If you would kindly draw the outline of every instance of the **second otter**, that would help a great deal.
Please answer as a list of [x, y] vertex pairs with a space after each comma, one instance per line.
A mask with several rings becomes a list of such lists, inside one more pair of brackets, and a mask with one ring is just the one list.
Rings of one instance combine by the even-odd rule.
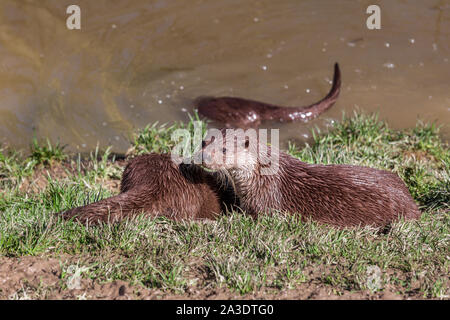
[[149, 154], [136, 157], [129, 162], [124, 171], [121, 183], [120, 194], [88, 205], [77, 207], [61, 213], [65, 219], [73, 218], [84, 223], [96, 224], [100, 222], [116, 222], [128, 217], [134, 216], [143, 213], [153, 216], [165, 216], [176, 220], [185, 219], [214, 219], [229, 206], [234, 206], [236, 200], [234, 194], [212, 174], [205, 171], [198, 166], [186, 164], [176, 164], [169, 154]]
[[264, 121], [275, 121], [286, 122], [301, 121], [306, 122], [316, 117], [331, 107], [336, 102], [340, 92], [341, 80], [341, 74], [337, 62], [334, 67], [334, 74], [332, 87], [327, 96], [318, 102], [308, 106], [292, 107], [277, 106], [262, 102], [240, 98], [232, 97], [201, 97], [196, 99], [195, 103], [200, 114], [212, 120], [223, 123], [227, 127], [244, 128], [257, 127]]
[[267, 174], [261, 174], [267, 167], [267, 160], [258, 141], [251, 143], [250, 139], [237, 135], [227, 130], [222, 130], [220, 139], [213, 138], [204, 142], [202, 154], [205, 168], [226, 172], [233, 179], [240, 202], [240, 207], [249, 214], [256, 216], [261, 213], [273, 211], [301, 214], [303, 218], [309, 217], [317, 221], [342, 227], [371, 225], [376, 226], [384, 226], [401, 217], [408, 219], [417, 219], [421, 214], [404, 183], [396, 174], [383, 170], [351, 165], [314, 165], [305, 163], [273, 147], [263, 146], [270, 154], [279, 154], [277, 166]]

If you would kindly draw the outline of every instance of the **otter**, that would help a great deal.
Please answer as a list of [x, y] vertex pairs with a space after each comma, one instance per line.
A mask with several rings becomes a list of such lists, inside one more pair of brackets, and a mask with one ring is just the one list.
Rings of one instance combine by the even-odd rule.
[[122, 176], [120, 191], [118, 195], [90, 204], [82, 206], [60, 213], [64, 219], [74, 219], [83, 223], [96, 224], [103, 222], [113, 223], [129, 217], [143, 213], [153, 216], [165, 216], [174, 220], [189, 219], [201, 220], [205, 219], [214, 220], [222, 212], [234, 206], [236, 202], [235, 197], [226, 185], [218, 181], [214, 174], [207, 172], [198, 166], [184, 163], [176, 164], [171, 158], [170, 154], [149, 154], [136, 157], [128, 162]]
[[262, 102], [233, 97], [200, 97], [196, 99], [194, 103], [197, 107], [199, 114], [212, 120], [222, 123], [225, 127], [248, 128], [253, 128], [257, 127], [264, 121], [275, 121], [286, 122], [301, 121], [306, 122], [318, 116], [335, 104], [340, 93], [341, 81], [341, 75], [338, 63], [334, 65], [334, 74], [332, 88], [325, 98], [315, 103], [308, 106], [294, 107], [289, 107], [277, 106]]
[[[276, 212], [299, 214], [304, 218], [340, 227], [366, 226], [385, 227], [398, 218], [417, 219], [421, 213], [403, 181], [395, 174], [388, 171], [353, 165], [326, 165], [305, 163], [281, 151], [273, 146], [262, 145], [257, 138], [252, 140], [242, 134], [232, 133], [222, 129], [219, 139], [214, 136], [203, 141], [201, 154], [203, 161], [202, 165], [209, 170], [225, 173], [233, 179], [237, 196], [243, 211], [255, 217], [262, 213]], [[270, 165], [277, 164], [277, 166], [270, 167], [267, 154], [274, 155]], [[232, 147], [227, 146], [227, 139]]]

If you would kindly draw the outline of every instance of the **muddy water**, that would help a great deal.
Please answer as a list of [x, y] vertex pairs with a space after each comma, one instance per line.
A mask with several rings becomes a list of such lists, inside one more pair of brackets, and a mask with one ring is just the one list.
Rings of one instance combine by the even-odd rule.
[[[388, 0], [384, 1], [288, 0], [182, 0], [130, 1], [0, 0], [0, 139], [15, 147], [27, 147], [32, 136], [47, 137], [69, 145], [70, 149], [88, 151], [98, 144], [112, 144], [117, 152], [125, 151], [131, 130], [155, 121], [186, 120], [193, 108], [191, 100], [200, 95], [224, 95], [237, 96], [285, 105], [299, 105], [311, 103], [322, 97], [329, 89], [333, 63], [339, 61], [343, 75], [343, 89], [339, 101], [332, 110], [307, 125], [297, 123], [281, 125], [281, 139], [306, 140], [313, 125], [325, 128], [331, 121], [355, 110], [376, 111], [395, 128], [411, 127], [420, 119], [444, 125], [450, 122], [450, 0]], [[81, 7], [81, 30], [67, 30], [66, 25], [66, 7], [74, 2]], [[368, 30], [366, 26], [366, 7], [375, 3], [381, 6], [381, 30]], [[450, 130], [448, 125], [442, 133], [448, 141]]]

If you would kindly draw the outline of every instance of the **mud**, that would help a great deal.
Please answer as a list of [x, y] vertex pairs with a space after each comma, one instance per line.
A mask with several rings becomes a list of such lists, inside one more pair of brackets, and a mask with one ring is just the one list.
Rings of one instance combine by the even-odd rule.
[[[300, 284], [292, 289], [281, 291], [275, 288], [264, 288], [249, 294], [241, 295], [226, 288], [208, 289], [193, 287], [188, 288], [184, 294], [171, 293], [156, 289], [149, 289], [139, 285], [133, 285], [125, 281], [102, 282], [84, 278], [81, 274], [78, 283], [71, 281], [72, 274], [68, 274], [66, 266], [72, 263], [76, 264], [80, 257], [66, 256], [58, 258], [51, 258], [26, 256], [21, 258], [0, 257], [0, 299], [97, 299], [118, 300], [141, 299], [148, 300], [171, 299], [175, 300], [182, 299], [218, 299], [222, 300], [233, 299], [288, 299], [297, 300], [309, 299], [313, 300], [334, 299], [358, 300], [363, 299], [376, 300], [423, 299], [419, 292], [408, 295], [397, 294], [398, 288], [389, 285], [381, 292], [374, 293], [367, 291], [349, 291], [337, 292], [330, 286], [324, 284], [321, 279], [326, 272], [324, 268], [310, 269], [304, 272], [311, 280]], [[202, 277], [202, 274], [197, 274], [196, 277]]]
[[[80, 167], [74, 162], [67, 161], [63, 162], [57, 162], [53, 163], [49, 166], [40, 165], [34, 170], [32, 175], [23, 179], [20, 183], [19, 188], [20, 191], [26, 193], [38, 193], [45, 189], [49, 185], [50, 181], [62, 181], [66, 180], [70, 177], [79, 173], [83, 175], [89, 170], [92, 170], [94, 165], [91, 161], [83, 160], [80, 163]], [[118, 174], [101, 180], [102, 188], [110, 191], [114, 193], [118, 193], [120, 189], [120, 175]], [[117, 173], [121, 172], [126, 165], [126, 161], [122, 160], [117, 160], [113, 162], [113, 166]]]

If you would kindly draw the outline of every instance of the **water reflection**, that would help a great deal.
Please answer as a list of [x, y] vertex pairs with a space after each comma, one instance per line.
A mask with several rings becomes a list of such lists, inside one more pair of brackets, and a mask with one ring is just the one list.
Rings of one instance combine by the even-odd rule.
[[[368, 31], [365, 26], [367, 2], [342, 1], [249, 0], [143, 1], [76, 1], [82, 12], [82, 30], [71, 30], [65, 28], [66, 7], [73, 2], [60, 0], [33, 1], [17, 0], [0, 0], [0, 137], [13, 145], [26, 147], [33, 135], [58, 139], [73, 149], [90, 150], [98, 143], [114, 145], [116, 151], [123, 151], [128, 147], [127, 139], [131, 129], [156, 121], [186, 120], [194, 98], [201, 95], [231, 95], [285, 105], [298, 105], [311, 103], [327, 93], [330, 79], [329, 70], [336, 60], [343, 68], [343, 89], [339, 102], [322, 117], [307, 125], [295, 123], [281, 125], [281, 139], [305, 140], [312, 126], [326, 127], [331, 119], [339, 119], [343, 111], [352, 112], [357, 104], [361, 110], [376, 111], [395, 128], [412, 127], [418, 118], [443, 124], [450, 123], [450, 1], [381, 1], [382, 15], [382, 30]], [[450, 128], [443, 130], [448, 140]]]

